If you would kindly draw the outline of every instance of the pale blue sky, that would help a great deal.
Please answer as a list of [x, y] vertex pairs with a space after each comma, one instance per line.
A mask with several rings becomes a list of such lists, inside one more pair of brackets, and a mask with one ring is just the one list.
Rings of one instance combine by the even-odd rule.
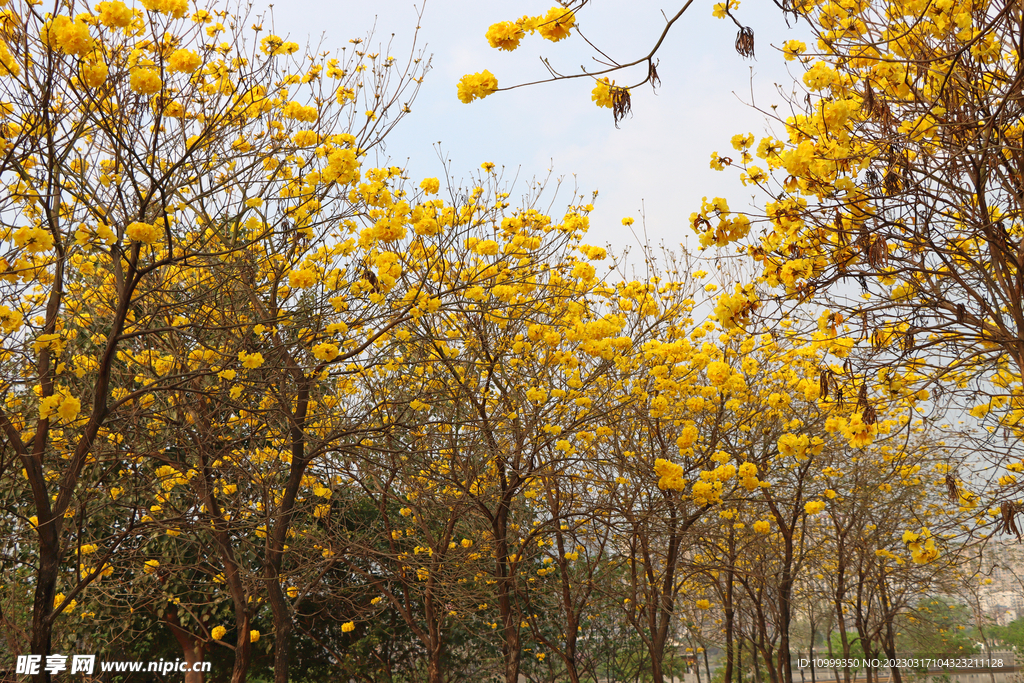
[[[463, 74], [489, 69], [503, 86], [544, 78], [546, 73], [538, 58], [543, 55], [562, 72], [577, 72], [581, 64], [596, 67], [588, 47], [576, 36], [556, 44], [528, 35], [518, 50], [511, 53], [491, 49], [483, 35], [490, 24], [530, 14], [543, 14], [553, 3], [549, 0], [480, 3], [467, 0], [427, 0], [425, 7], [407, 0], [355, 1], [292, 0], [274, 7], [276, 32], [296, 41], [318, 43], [323, 34], [323, 50], [341, 46], [377, 25], [371, 52], [394, 37], [390, 54], [402, 58], [410, 51], [419, 8], [423, 10], [419, 38], [434, 62], [410, 114], [389, 136], [386, 151], [394, 165], [406, 166], [413, 178], [443, 175], [435, 145], [450, 159], [453, 177], [463, 179], [487, 160], [505, 168], [507, 177], [519, 176], [515, 200], [532, 177], [565, 176], [564, 188], [599, 192], [589, 242], [610, 245], [617, 251], [637, 241], [620, 223], [623, 216], [639, 218], [643, 205], [648, 239], [676, 247], [688, 231], [687, 220], [705, 195], [727, 197], [733, 209], [750, 208], [752, 194], [732, 171], [717, 173], [708, 168], [711, 151], [730, 151], [729, 138], [739, 132], [765, 133], [764, 116], [747, 106], [752, 90], [757, 105], [783, 104], [774, 84], [792, 88], [792, 78], [775, 46], [806, 31], [788, 28], [773, 2], [741, 7], [737, 15], [756, 32], [757, 61], [742, 58], [734, 51], [735, 24], [711, 17], [711, 2], [695, 2], [670, 33], [659, 54], [662, 85], [655, 96], [648, 85], [633, 92], [633, 116], [614, 128], [610, 110], [597, 108], [589, 99], [593, 83], [588, 79], [538, 85], [496, 94], [468, 105], [456, 99], [456, 84]], [[665, 24], [660, 10], [671, 17], [681, 6], [650, 0], [623, 3], [593, 2], [578, 14], [578, 24], [590, 39], [620, 62], [629, 61], [647, 52]], [[563, 190], [555, 206], [562, 208], [571, 196]], [[643, 78], [637, 71], [625, 82]]]

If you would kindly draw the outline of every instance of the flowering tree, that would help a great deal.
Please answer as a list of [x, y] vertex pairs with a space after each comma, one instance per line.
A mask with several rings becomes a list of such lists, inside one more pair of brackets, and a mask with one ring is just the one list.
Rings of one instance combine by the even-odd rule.
[[[119, 544], [157, 520], [132, 506], [105, 528], [65, 522], [108, 509], [135, 481], [115, 478], [175, 442], [161, 433], [198, 416], [211, 377], [226, 381], [234, 363], [247, 370], [260, 366], [260, 353], [215, 345], [240, 329], [240, 320], [219, 314], [216, 292], [246, 261], [277, 298], [288, 299], [281, 277], [296, 289], [308, 271], [288, 258], [300, 258], [346, 213], [333, 208], [339, 201], [350, 207], [347, 186], [360, 178], [359, 155], [375, 142], [399, 112], [400, 96], [423, 63], [399, 67], [393, 58], [362, 54], [294, 59], [299, 46], [271, 35], [248, 47], [243, 39], [245, 18], [201, 8], [190, 15], [186, 2], [150, 2], [140, 11], [113, 0], [91, 8], [68, 2], [45, 16], [31, 2], [6, 8], [1, 26], [4, 154], [0, 169], [7, 190], [3, 198], [3, 408], [0, 414], [5, 453], [21, 462], [33, 513], [4, 523], [27, 542], [35, 568], [30, 650], [48, 655], [55, 622], [106, 569]], [[243, 679], [251, 634], [239, 632], [234, 679]], [[130, 424], [144, 438], [133, 444], [115, 429]], [[176, 474], [194, 482], [206, 481], [206, 471], [184, 469]], [[248, 609], [237, 592], [232, 595], [239, 616]], [[7, 481], [21, 481], [19, 470], [7, 467]], [[268, 322], [273, 326], [280, 312], [271, 308]], [[91, 553], [98, 558], [95, 564], [78, 561]]]
[[783, 301], [814, 301], [823, 315], [818, 327], [864, 349], [857, 368], [845, 367], [837, 376], [874, 376], [867, 386], [847, 386], [845, 398], [857, 397], [860, 420], [871, 422], [873, 410], [918, 397], [920, 411], [951, 422], [959, 415], [969, 422], [956, 434], [988, 465], [967, 488], [992, 488], [991, 498], [1002, 499], [1001, 524], [1006, 532], [1015, 531], [1017, 477], [1023, 466], [1017, 461], [1022, 413], [1021, 282], [1017, 136], [1017, 17], [1000, 3], [921, 5], [908, 1], [891, 7], [869, 2], [839, 9], [835, 4], [810, 1], [793, 5], [812, 27], [817, 47], [794, 40], [785, 44], [785, 57], [803, 68], [802, 87], [789, 117], [767, 114], [779, 131], [757, 141], [753, 135], [734, 136], [735, 155], [712, 157], [712, 168], [742, 167], [742, 179], [767, 191], [763, 228], [749, 235], [711, 227], [711, 221], [695, 220], [693, 228], [719, 247], [741, 240], [760, 270], [758, 279]]

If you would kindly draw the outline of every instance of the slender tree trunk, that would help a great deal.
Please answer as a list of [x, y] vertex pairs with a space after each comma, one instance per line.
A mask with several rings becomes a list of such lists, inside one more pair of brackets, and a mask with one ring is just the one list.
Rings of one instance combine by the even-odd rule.
[[[849, 662], [851, 650], [846, 627], [846, 621], [842, 601], [845, 594], [844, 569], [845, 569], [842, 559], [840, 559], [837, 574], [837, 585], [835, 595], [834, 604], [843, 652], [843, 659]], [[845, 683], [851, 683], [852, 679], [852, 674], [849, 666], [844, 664], [844, 679]]]
[[893, 621], [895, 614], [889, 599], [886, 587], [886, 577], [883, 569], [880, 573], [879, 585], [882, 607], [884, 611], [885, 626], [886, 630], [885, 635], [882, 639], [882, 648], [886, 656], [890, 663], [890, 669], [891, 683], [902, 683], [902, 676], [898, 666], [891, 664], [897, 660], [895, 645], [895, 635], [893, 625]]
[[[826, 638], [828, 655], [830, 660], [834, 662], [835, 658], [831, 640], [832, 632], [831, 627]], [[835, 682], [836, 683], [840, 683], [838, 668], [832, 665], [832, 670]]]
[[[493, 530], [496, 544], [496, 572], [499, 614], [502, 620], [503, 633], [502, 654], [506, 683], [518, 683], [520, 660], [521, 662], [520, 619], [518, 613], [513, 609], [512, 584], [515, 579], [509, 566], [508, 526], [509, 504], [507, 497], [500, 503], [495, 517]], [[503, 480], [505, 472], [500, 472]]]
[[726, 572], [726, 583], [724, 612], [725, 622], [724, 626], [726, 642], [726, 661], [723, 679], [725, 683], [733, 683], [734, 610], [733, 606], [734, 588], [734, 577], [733, 568], [735, 560], [735, 530], [730, 526], [728, 540], [729, 556], [730, 560], [729, 567]]
[[[430, 584], [424, 604], [425, 611], [424, 615], [428, 625], [428, 683], [443, 683], [441, 660], [443, 645], [440, 635], [440, 625], [437, 617], [432, 585]], [[434, 583], [432, 577], [430, 583]]]
[[[754, 679], [755, 683], [762, 683], [762, 676], [758, 664], [757, 649], [752, 642], [751, 645], [751, 654]], [[769, 669], [772, 669], [770, 659], [766, 663]]]
[[172, 603], [168, 605], [163, 618], [181, 648], [185, 662], [189, 665], [189, 670], [184, 677], [184, 683], [203, 683], [204, 677], [202, 671], [196, 671], [195, 665], [203, 661], [204, 653], [204, 645], [182, 626], [176, 606]]
[[[53, 613], [60, 554], [58, 534], [54, 530], [54, 520], [43, 521], [43, 517], [39, 514], [39, 530], [40, 544], [39, 565], [36, 575], [36, 589], [34, 595], [32, 625], [31, 654], [43, 656], [43, 663], [51, 650]], [[42, 665], [33, 679], [38, 683], [49, 683], [50, 675]]]
[[814, 620], [811, 618], [810, 625], [809, 661], [811, 676], [811, 682], [816, 683], [814, 653], [814, 645], [816, 633]]
[[743, 683], [743, 660], [742, 637], [736, 641], [736, 653], [737, 657], [736, 670], [738, 683]]

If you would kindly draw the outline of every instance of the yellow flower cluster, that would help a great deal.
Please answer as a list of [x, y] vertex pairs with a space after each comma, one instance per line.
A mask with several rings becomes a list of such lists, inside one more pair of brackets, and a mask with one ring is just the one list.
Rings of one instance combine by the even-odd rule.
[[655, 460], [654, 472], [659, 476], [658, 487], [663, 490], [683, 490], [687, 484], [687, 480], [682, 477], [685, 471], [683, 467], [664, 459], [659, 458]]
[[89, 26], [84, 22], [77, 18], [73, 20], [66, 16], [60, 15], [53, 18], [45, 28], [43, 36], [43, 40], [53, 48], [70, 55], [82, 55], [92, 50], [93, 46], [93, 41], [89, 33]]
[[45, 419], [56, 418], [65, 423], [72, 422], [79, 414], [81, 407], [81, 403], [79, 399], [61, 394], [54, 394], [45, 398], [40, 401], [39, 412], [40, 419]]
[[188, 4], [187, 0], [141, 0], [142, 5], [148, 10], [169, 15], [176, 19], [180, 19], [186, 16], [188, 9]]
[[508, 51], [513, 51], [519, 46], [521, 39], [525, 36], [525, 32], [520, 24], [515, 22], [501, 22], [490, 26], [485, 35], [491, 47]]
[[162, 230], [153, 224], [141, 222], [132, 222], [125, 228], [125, 233], [130, 240], [147, 244], [151, 244], [159, 240], [163, 234]]
[[938, 558], [940, 553], [928, 528], [922, 528], [920, 533], [909, 531], [904, 532], [902, 539], [911, 553], [912, 561], [916, 564], [926, 564]]
[[498, 87], [498, 81], [491, 72], [485, 70], [482, 72], [463, 76], [458, 85], [458, 97], [460, 101], [467, 104], [477, 99], [482, 99], [496, 91]]
[[113, 28], [126, 28], [130, 26], [134, 17], [134, 12], [129, 7], [119, 0], [104, 0], [98, 4], [96, 8], [98, 12], [98, 20], [101, 25]]
[[825, 509], [826, 505], [824, 501], [814, 500], [806, 503], [804, 507], [804, 512], [808, 515], [814, 515], [820, 513]]
[[614, 94], [616, 87], [613, 80], [609, 81], [607, 77], [596, 80], [595, 86], [592, 91], [592, 100], [598, 107], [613, 108], [614, 104]]

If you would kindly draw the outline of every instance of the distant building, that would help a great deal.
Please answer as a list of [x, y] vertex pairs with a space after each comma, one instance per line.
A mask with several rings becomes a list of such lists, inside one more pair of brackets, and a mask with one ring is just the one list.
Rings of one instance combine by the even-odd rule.
[[985, 616], [1004, 626], [1024, 615], [1024, 545], [1015, 540], [990, 543], [982, 556], [981, 578], [983, 577], [978, 596], [981, 609]]

